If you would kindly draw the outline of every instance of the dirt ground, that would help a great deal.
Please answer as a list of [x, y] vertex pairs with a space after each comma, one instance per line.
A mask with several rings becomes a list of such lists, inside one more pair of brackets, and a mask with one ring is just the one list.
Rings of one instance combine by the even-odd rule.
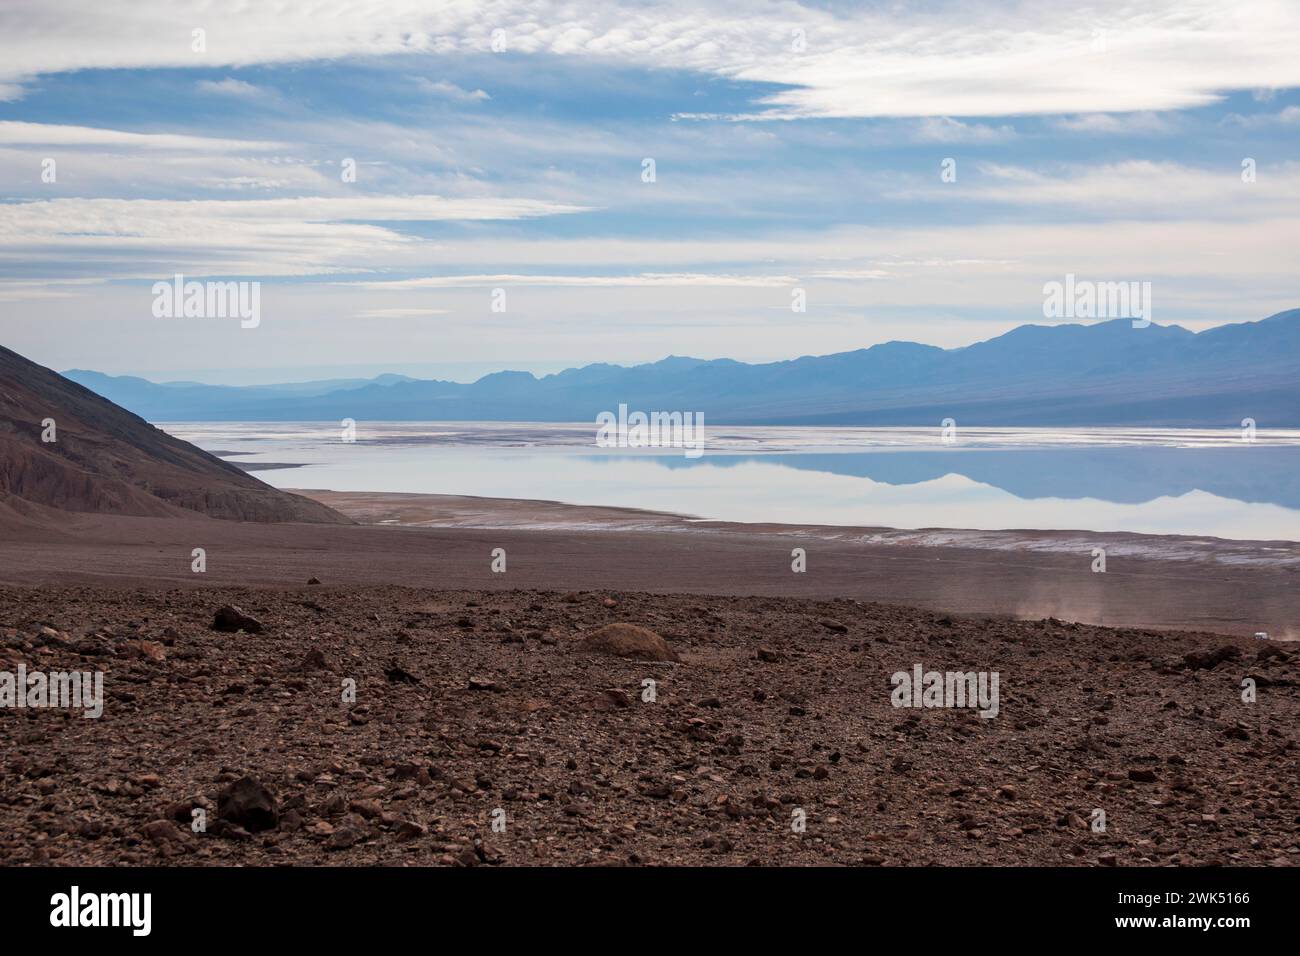
[[[1036, 619], [1052, 617], [1089, 624], [1213, 631], [1249, 637], [1261, 630], [1282, 641], [1300, 638], [1300, 546], [1283, 542], [1240, 543], [1209, 539], [1073, 532], [904, 531], [694, 523], [672, 516], [531, 502], [311, 492], [359, 521], [411, 521], [423, 526], [268, 524], [216, 520], [200, 516], [163, 518], [64, 513], [46, 522], [0, 518], [0, 585], [108, 585], [119, 587], [299, 586], [313, 576], [332, 586], [400, 585], [449, 589], [583, 589], [879, 601], [939, 611]], [[1108, 550], [1107, 573], [1092, 573], [1094, 547]], [[803, 548], [807, 571], [794, 573], [792, 550]], [[493, 552], [506, 552], [506, 574], [492, 571]], [[204, 549], [205, 571], [193, 572], [194, 548]]]
[[[705, 864], [862, 864], [1293, 865], [1300, 861], [1300, 658], [1284, 644], [1222, 635], [959, 616], [857, 601], [596, 591], [499, 591], [344, 585], [306, 587], [58, 586], [0, 588], [0, 671], [103, 671], [105, 701], [97, 720], [66, 709], [0, 708], [0, 864]], [[892, 674], [922, 670], [997, 673], [997, 716], [983, 717], [972, 707], [894, 707]], [[620, 620], [647, 627], [666, 638], [681, 662], [638, 661], [594, 652], [579, 643], [592, 629]], [[212, 631], [214, 611], [235, 604], [263, 627], [258, 633]], [[1242, 701], [1245, 678], [1255, 682], [1255, 702]]]

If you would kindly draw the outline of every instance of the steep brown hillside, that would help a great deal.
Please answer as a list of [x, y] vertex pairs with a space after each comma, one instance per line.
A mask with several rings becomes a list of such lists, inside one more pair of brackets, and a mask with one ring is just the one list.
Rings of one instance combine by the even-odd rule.
[[[113, 403], [6, 348], [0, 347], [0, 504], [17, 499], [69, 511], [164, 516], [185, 508], [217, 518], [266, 522], [293, 521], [347, 523], [347, 519], [320, 503], [277, 490], [191, 444], [174, 438]], [[53, 419], [55, 442], [42, 441], [45, 420]]]

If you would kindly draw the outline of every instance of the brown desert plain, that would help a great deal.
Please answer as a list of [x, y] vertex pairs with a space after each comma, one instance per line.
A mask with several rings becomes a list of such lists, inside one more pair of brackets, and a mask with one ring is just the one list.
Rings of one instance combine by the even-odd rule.
[[[1296, 546], [1137, 536], [1036, 533], [915, 532], [686, 523], [681, 518], [530, 501], [278, 491], [48, 371], [0, 349], [0, 670], [103, 672], [103, 716], [56, 708], [0, 708], [0, 863], [23, 864], [485, 865], [628, 864], [763, 865], [1293, 865], [1300, 861], [1300, 658], [1287, 638], [1295, 620]], [[997, 716], [972, 709], [894, 707], [892, 674], [925, 670], [997, 673]], [[1106, 575], [1090, 574], [1086, 554], [1099, 540], [1117, 553]], [[791, 548], [807, 549], [808, 572], [791, 574]], [[508, 572], [490, 570], [494, 548], [508, 553]], [[44, 419], [57, 421], [57, 441], [41, 441]], [[206, 571], [192, 571], [193, 549], [204, 548]]]

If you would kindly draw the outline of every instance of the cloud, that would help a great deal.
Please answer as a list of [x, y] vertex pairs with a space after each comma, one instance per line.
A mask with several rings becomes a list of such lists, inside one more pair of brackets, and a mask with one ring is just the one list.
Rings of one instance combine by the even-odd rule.
[[266, 92], [251, 83], [228, 77], [218, 81], [200, 80], [196, 85], [201, 92], [246, 99], [255, 99], [263, 97]]
[[914, 139], [918, 142], [935, 143], [984, 143], [1001, 141], [1015, 137], [1015, 129], [1007, 125], [995, 127], [985, 124], [968, 124], [946, 117], [925, 117], [917, 123]]
[[1300, 125], [1300, 106], [1288, 106], [1276, 113], [1254, 114], [1249, 116], [1233, 113], [1229, 114], [1223, 118], [1222, 122], [1226, 125], [1231, 125], [1246, 128], [1264, 128], [1276, 126], [1293, 126]]
[[[56, 299], [6, 306], [8, 345], [54, 367], [95, 367], [96, 356], [152, 355], [156, 367], [191, 367], [196, 354], [212, 369], [368, 362], [390, 368], [404, 354], [448, 354], [460, 361], [502, 362], [503, 341], [512, 355], [574, 363], [679, 354], [759, 358], [848, 350], [895, 338], [959, 346], [1027, 322], [1042, 322], [1042, 286], [1067, 274], [1100, 281], [1151, 280], [1157, 323], [1253, 320], [1295, 305], [1294, 218], [1256, 218], [1245, 223], [1202, 220], [1190, 209], [1177, 221], [1027, 222], [830, 228], [772, 235], [645, 237], [540, 238], [509, 231], [438, 245], [409, 241], [376, 255], [381, 239], [324, 232], [288, 236], [281, 251], [264, 242], [245, 258], [259, 270], [275, 267], [263, 283], [264, 321], [256, 333], [203, 321], [150, 320], [148, 283], [110, 282], [83, 299]], [[464, 275], [557, 275], [577, 267], [586, 273], [661, 274], [799, 276], [807, 292], [808, 312], [791, 319], [789, 288], [683, 285], [540, 287], [510, 291], [510, 311], [492, 314], [483, 286], [418, 290], [338, 285], [367, 267], [420, 276], [454, 268]], [[356, 317], [360, 311], [402, 307], [447, 309], [446, 318], [403, 320], [397, 340]], [[351, 272], [314, 281], [274, 281], [296, 252], [312, 267], [327, 259]], [[72, 268], [102, 270], [99, 259], [117, 254], [112, 243], [56, 259]], [[813, 278], [812, 272], [884, 270], [892, 275], [865, 281]], [[19, 237], [0, 243], [0, 270], [13, 252], [29, 253]], [[189, 250], [167, 247], [160, 261], [174, 263]], [[158, 269], [145, 275], [150, 283], [172, 274]], [[25, 275], [58, 275], [45, 267]]]
[[77, 270], [81, 276], [140, 277], [176, 272], [278, 276], [369, 271], [425, 261], [437, 244], [373, 223], [518, 220], [583, 211], [584, 207], [527, 199], [487, 197], [453, 198], [418, 196], [309, 197], [247, 200], [143, 200], [74, 198], [0, 203], [0, 268], [40, 272], [43, 262], [58, 270]]
[[11, 121], [0, 121], [0, 145], [74, 147], [117, 147], [154, 150], [218, 152], [279, 150], [287, 147], [282, 143], [162, 133], [143, 133], [103, 128]]
[[881, 269], [843, 269], [818, 271], [809, 274], [807, 278], [845, 281], [866, 281], [887, 279], [894, 277], [897, 273]]
[[[1137, 7], [1125, 0], [1101, 0], [1077, 11], [1051, 4], [941, 4], [935, 9], [889, 4], [846, 13], [782, 0], [756, 0], [740, 9], [725, 0], [669, 0], [649, 6], [625, 0], [579, 6], [559, 0], [514, 0], [433, 5], [415, 0], [391, 0], [377, 15], [374, 4], [357, 0], [309, 0], [291, 5], [253, 5], [237, 0], [101, 0], [89, 11], [81, 0], [8, 0], [0, 9], [0, 37], [5, 37], [0, 82], [10, 87], [40, 75], [94, 68], [239, 66], [417, 53], [491, 53], [493, 30], [500, 30], [510, 54], [590, 57], [775, 85], [754, 115], [765, 118], [998, 116], [1182, 109], [1212, 103], [1226, 91], [1300, 87], [1300, 9], [1274, 0], [1152, 0]], [[194, 53], [190, 37], [196, 27], [207, 30], [205, 51]], [[804, 47], [791, 42], [794, 28], [803, 32]]]
[[1153, 112], [1139, 112], [1128, 114], [1096, 113], [1057, 119], [1052, 124], [1056, 129], [1071, 133], [1079, 133], [1092, 136], [1097, 135], [1140, 135], [1163, 134], [1171, 132], [1174, 126], [1167, 118]]
[[485, 101], [491, 98], [488, 93], [481, 89], [468, 90], [448, 81], [434, 81], [421, 77], [413, 78], [413, 82], [416, 88], [427, 93], [455, 101], [464, 102], [474, 102]]
[[381, 308], [377, 309], [367, 309], [357, 313], [357, 318], [368, 319], [408, 318], [444, 315], [450, 314], [449, 310], [428, 308]]
[[586, 211], [586, 207], [566, 205], [531, 199], [488, 197], [450, 198], [438, 196], [381, 196], [363, 195], [354, 197], [307, 197], [242, 200], [178, 200], [66, 199], [0, 204], [0, 225], [29, 225], [44, 221], [54, 232], [67, 228], [85, 231], [94, 224], [115, 223], [113, 230], [128, 234], [140, 223], [203, 221], [228, 223], [267, 221], [332, 222], [478, 220], [511, 220]]
[[703, 122], [724, 121], [735, 121], [748, 118], [740, 113], [724, 113], [676, 112], [670, 115], [670, 120], [674, 122], [685, 121], [699, 121]]
[[1009, 164], [986, 162], [975, 165], [979, 176], [964, 176], [958, 187], [953, 184], [910, 186], [894, 192], [895, 199], [995, 203], [1032, 208], [1045, 217], [1049, 210], [1065, 208], [1089, 217], [1130, 219], [1157, 216], [1187, 218], [1189, 209], [1198, 217], [1242, 220], [1290, 215], [1300, 221], [1300, 162], [1277, 163], [1256, 182], [1244, 182], [1236, 160], [1218, 167], [1193, 167], [1169, 161], [1132, 160], [1116, 163], [1093, 165], [1057, 165], [1046, 170]]
[[456, 275], [390, 280], [363, 281], [340, 283], [377, 289], [407, 289], [530, 286], [618, 288], [625, 287], [742, 287], [765, 288], [789, 286], [799, 281], [791, 276], [769, 275], [737, 275], [682, 273], [640, 273], [631, 275], [538, 275], [516, 274], [478, 275]]
[[86, 294], [85, 287], [102, 286], [103, 280], [86, 278], [84, 279], [58, 279], [11, 281], [0, 281], [0, 301], [16, 302], [71, 298], [77, 298]]
[[[1251, 319], [1294, 303], [1294, 242], [1300, 228], [1300, 168], [1280, 146], [1300, 118], [1291, 93], [1187, 115], [1172, 110], [1212, 102], [1228, 90], [1291, 89], [1300, 81], [1294, 8], [1248, 0], [1226, 12], [1205, 0], [1098, 1], [1085, 11], [1018, 2], [905, 4], [775, 0], [667, 0], [611, 3], [300, 0], [294, 3], [8, 0], [0, 6], [0, 98], [36, 78], [84, 68], [116, 72], [34, 83], [33, 102], [4, 111], [15, 118], [72, 122], [0, 122], [0, 180], [10, 184], [0, 206], [0, 294], [13, 344], [78, 352], [61, 366], [93, 364], [95, 354], [215, 355], [214, 363], [393, 360], [393, 339], [376, 328], [392, 321], [403, 349], [496, 362], [504, 340], [517, 355], [610, 358], [633, 350], [775, 355], [853, 348], [892, 337], [959, 344], [1041, 316], [1041, 285], [1068, 272], [1093, 279], [1154, 279], [1158, 321]], [[236, 325], [233, 346], [208, 326], [150, 322], [148, 284], [173, 275], [263, 277], [269, 315], [253, 351]], [[488, 313], [488, 288], [511, 287], [509, 314]], [[1260, 156], [1258, 182], [1241, 183], [1238, 154]], [[791, 321], [789, 288], [806, 289], [810, 311]], [[942, 156], [961, 156], [959, 182], [940, 183]], [[58, 156], [58, 183], [42, 183], [40, 158]], [[660, 181], [640, 183], [640, 160], [656, 157]], [[340, 182], [340, 157], [358, 160], [358, 182]], [[191, 29], [207, 29], [207, 53], [191, 52]], [[503, 57], [487, 49], [496, 27], [508, 38]], [[803, 122], [803, 118], [886, 117], [868, 122]], [[801, 54], [789, 47], [794, 25], [809, 41]]]

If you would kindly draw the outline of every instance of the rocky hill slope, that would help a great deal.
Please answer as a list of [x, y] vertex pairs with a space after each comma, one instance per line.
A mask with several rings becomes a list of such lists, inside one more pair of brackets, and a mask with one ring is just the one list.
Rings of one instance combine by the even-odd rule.
[[276, 489], [190, 444], [173, 437], [87, 389], [0, 346], [0, 504], [15, 512], [32, 511], [32, 505], [77, 512], [103, 512], [163, 517], [184, 508], [218, 518], [270, 522], [293, 521], [341, 523], [348, 521], [324, 505]]

